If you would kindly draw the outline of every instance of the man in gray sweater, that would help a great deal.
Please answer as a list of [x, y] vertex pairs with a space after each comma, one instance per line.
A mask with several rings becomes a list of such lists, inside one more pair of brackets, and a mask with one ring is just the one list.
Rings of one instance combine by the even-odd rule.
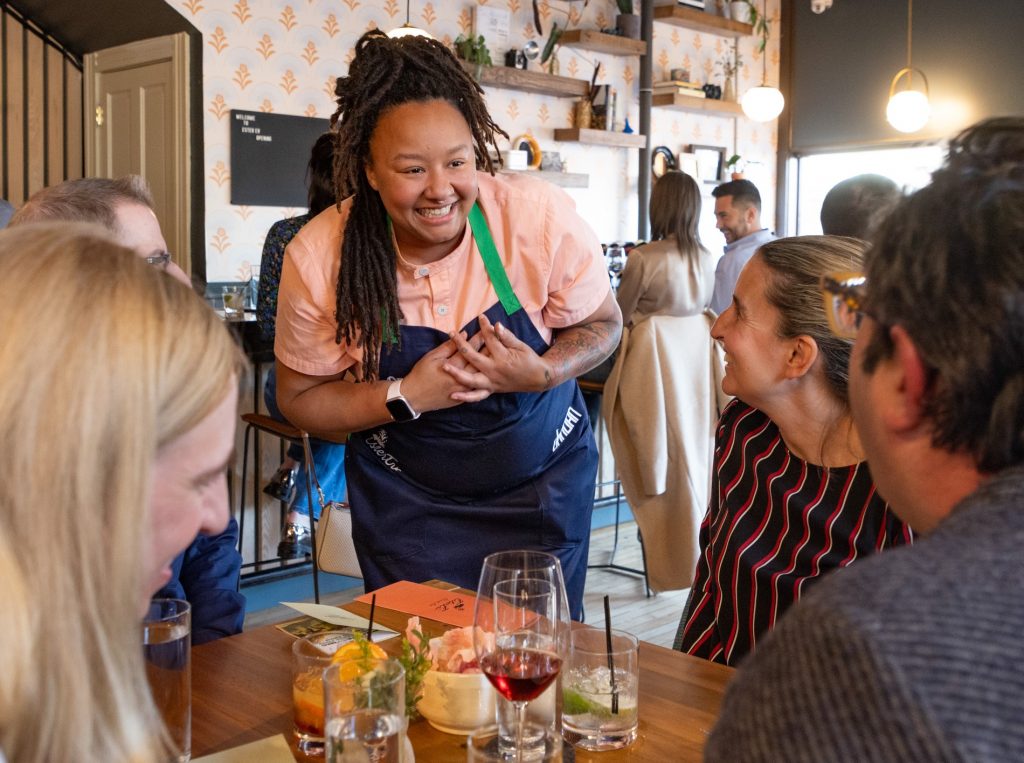
[[705, 750], [708, 761], [1024, 761], [1024, 118], [997, 118], [970, 127], [951, 143], [947, 160], [929, 185], [901, 202], [879, 230], [866, 259], [866, 280], [829, 283], [839, 331], [860, 325], [850, 370], [851, 407], [880, 493], [919, 534], [914, 545], [890, 550], [830, 575], [792, 609], [740, 667]]

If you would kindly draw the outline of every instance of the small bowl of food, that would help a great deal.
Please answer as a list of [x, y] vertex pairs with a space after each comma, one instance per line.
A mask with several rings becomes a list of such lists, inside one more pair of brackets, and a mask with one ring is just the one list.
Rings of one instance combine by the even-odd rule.
[[[467, 735], [476, 728], [495, 723], [495, 691], [487, 678], [481, 671], [477, 661], [473, 643], [473, 627], [451, 629], [428, 643], [431, 668], [424, 675], [421, 687], [422, 693], [416, 708], [433, 727], [445, 733]], [[407, 631], [411, 643], [418, 645], [418, 618], [412, 618]], [[483, 636], [493, 638], [489, 633]]]
[[433, 727], [445, 733], [467, 735], [480, 726], [495, 723], [495, 691], [485, 675], [480, 672], [452, 673], [431, 669], [425, 674], [422, 687], [422, 697], [417, 705], [419, 711]]

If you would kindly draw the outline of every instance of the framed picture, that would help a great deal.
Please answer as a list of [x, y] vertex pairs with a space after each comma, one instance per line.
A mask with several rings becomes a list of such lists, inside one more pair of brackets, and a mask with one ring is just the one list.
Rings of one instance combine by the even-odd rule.
[[696, 156], [700, 181], [720, 183], [724, 178], [725, 147], [698, 145], [690, 145], [690, 152]]

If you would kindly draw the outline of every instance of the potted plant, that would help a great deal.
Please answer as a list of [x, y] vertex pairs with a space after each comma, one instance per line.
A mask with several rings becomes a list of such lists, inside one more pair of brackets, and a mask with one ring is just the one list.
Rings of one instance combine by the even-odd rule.
[[633, 0], [617, 0], [617, 5], [619, 12], [616, 21], [616, 29], [622, 36], [633, 39], [640, 39], [640, 34], [641, 22], [640, 16], [633, 12]]
[[759, 12], [754, 0], [735, 0], [730, 3], [732, 19], [738, 21], [751, 24], [755, 35], [761, 37], [757, 47], [760, 52], [764, 52], [769, 34], [769, 24], [767, 18]]
[[491, 66], [492, 62], [489, 51], [483, 36], [479, 35], [475, 37], [460, 34], [454, 42], [455, 50], [457, 57], [475, 65], [474, 72], [474, 77], [479, 80], [484, 66]]
[[731, 180], [739, 180], [744, 178], [744, 169], [746, 165], [746, 161], [738, 154], [734, 154], [725, 161], [725, 167], [731, 171]]

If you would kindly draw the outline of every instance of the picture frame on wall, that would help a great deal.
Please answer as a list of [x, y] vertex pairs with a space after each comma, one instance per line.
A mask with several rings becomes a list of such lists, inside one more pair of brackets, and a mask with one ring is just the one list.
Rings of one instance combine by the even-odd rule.
[[725, 161], [726, 147], [690, 144], [689, 152], [695, 155], [697, 160], [699, 179], [706, 183], [718, 183], [724, 180]]

